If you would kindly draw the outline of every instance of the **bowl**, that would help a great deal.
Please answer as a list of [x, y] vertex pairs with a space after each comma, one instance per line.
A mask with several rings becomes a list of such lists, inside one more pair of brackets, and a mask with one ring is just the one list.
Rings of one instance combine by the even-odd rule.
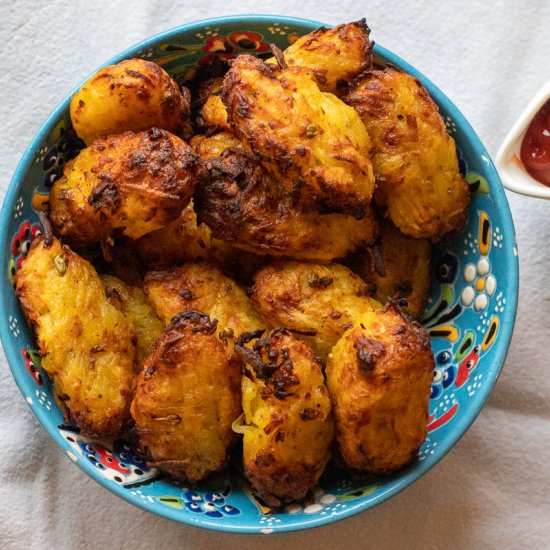
[[511, 191], [521, 194], [537, 198], [550, 199], [550, 187], [541, 183], [531, 176], [521, 161], [520, 152], [522, 142], [530, 122], [541, 108], [550, 98], [550, 81], [548, 81], [537, 93], [529, 103], [504, 140], [495, 158], [495, 163], [504, 186]]
[[[219, 531], [260, 534], [294, 531], [325, 525], [351, 516], [386, 501], [428, 472], [456, 443], [481, 411], [504, 363], [515, 320], [518, 291], [518, 256], [512, 219], [501, 183], [487, 152], [474, 131], [451, 101], [423, 75], [391, 52], [378, 45], [374, 49], [379, 61], [389, 62], [420, 79], [439, 106], [448, 129], [456, 141], [461, 169], [473, 193], [467, 226], [461, 234], [436, 246], [433, 255], [433, 288], [423, 323], [431, 335], [436, 362], [430, 402], [429, 434], [415, 463], [389, 477], [358, 478], [331, 466], [306, 501], [272, 513], [255, 496], [239, 470], [221, 474], [194, 488], [178, 485], [151, 469], [121, 439], [113, 442], [86, 437], [65, 423], [52, 393], [51, 385], [41, 368], [34, 338], [26, 323], [14, 293], [13, 276], [28, 252], [30, 239], [41, 229], [36, 211], [77, 146], [70, 124], [69, 106], [71, 91], [40, 129], [21, 160], [6, 195], [0, 216], [0, 264], [2, 271], [0, 282], [0, 333], [4, 350], [17, 384], [36, 417], [66, 456], [92, 478], [133, 505], [178, 522]], [[283, 49], [297, 37], [322, 25], [318, 22], [281, 16], [242, 15], [190, 23], [148, 39], [114, 57], [107, 65], [134, 56], [156, 61], [180, 82], [192, 77], [196, 68], [220, 54], [225, 57], [242, 53], [265, 54], [269, 42]]]

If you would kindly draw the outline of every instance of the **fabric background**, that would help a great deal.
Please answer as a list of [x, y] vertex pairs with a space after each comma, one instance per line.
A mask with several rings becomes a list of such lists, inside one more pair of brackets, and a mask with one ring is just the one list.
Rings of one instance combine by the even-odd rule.
[[[550, 339], [550, 294], [546, 280], [550, 262], [550, 203], [508, 194], [518, 236], [521, 278], [519, 308], [515, 332], [505, 368], [483, 412], [467, 434], [440, 464], [407, 490], [373, 510], [337, 524], [307, 532], [262, 538], [219, 534], [179, 525], [132, 507], [91, 480], [69, 462], [40, 427], [18, 391], [2, 353], [0, 359], [0, 545], [1, 549], [50, 548], [230, 548], [329, 548], [355, 546], [374, 548], [547, 548], [550, 537], [550, 387], [547, 346]], [[550, 78], [550, 1], [449, 1], [444, 2], [380, 0], [332, 2], [265, 0], [261, 3], [229, 0], [190, 3], [173, 0], [119, 2], [107, 1], [0, 1], [0, 193], [2, 198], [19, 159], [46, 116], [76, 83], [111, 56], [147, 36], [191, 20], [234, 13], [276, 13], [307, 17], [334, 24], [366, 17], [376, 41], [405, 58], [443, 89], [470, 121], [492, 155], [532, 95]]]

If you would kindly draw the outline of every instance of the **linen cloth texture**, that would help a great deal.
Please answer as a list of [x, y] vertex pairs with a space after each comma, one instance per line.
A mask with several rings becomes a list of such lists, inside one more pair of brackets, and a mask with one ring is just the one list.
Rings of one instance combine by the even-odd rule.
[[[2, 352], [0, 359], [0, 548], [7, 550], [46, 548], [85, 549], [130, 547], [134, 550], [163, 548], [206, 549], [264, 549], [369, 547], [373, 549], [430, 548], [476, 549], [547, 548], [550, 535], [550, 383], [547, 346], [550, 341], [550, 293], [547, 282], [550, 263], [550, 202], [508, 194], [518, 237], [521, 279], [519, 308], [514, 337], [503, 372], [478, 420], [449, 454], [424, 477], [391, 500], [367, 512], [320, 529], [266, 537], [221, 534], [177, 524], [131, 506], [90, 479], [65, 456], [37, 422], [15, 384]], [[547, 0], [447, 2], [380, 0], [327, 2], [304, 0], [298, 3], [286, 0], [183, 2], [158, 0], [106, 1], [20, 0], [0, 3], [0, 198], [4, 195], [18, 161], [43, 121], [70, 89], [113, 55], [150, 35], [193, 20], [240, 13], [268, 13], [298, 16], [336, 24], [366, 17], [374, 40], [409, 61], [442, 89], [470, 121], [493, 157], [504, 137], [532, 96], [550, 77], [550, 4]]]

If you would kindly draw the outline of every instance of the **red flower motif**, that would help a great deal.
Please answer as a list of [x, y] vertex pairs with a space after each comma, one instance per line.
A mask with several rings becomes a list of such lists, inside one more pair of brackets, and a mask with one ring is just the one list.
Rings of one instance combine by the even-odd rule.
[[38, 385], [42, 386], [44, 383], [41, 373], [39, 372], [35, 363], [35, 359], [34, 354], [36, 357], [36, 352], [32, 352], [24, 348], [22, 350], [22, 355], [25, 362], [26, 368], [35, 381]]
[[217, 60], [227, 61], [236, 57], [236, 54], [219, 54], [213, 53], [215, 54], [209, 54], [202, 57], [197, 62], [199, 66], [209, 65], [213, 63]]
[[228, 35], [229, 42], [239, 49], [257, 52], [261, 52], [269, 50], [269, 45], [263, 41], [263, 37], [260, 34], [248, 31], [243, 31], [239, 32], [235, 32]]
[[201, 49], [208, 54], [198, 59], [198, 64], [202, 66], [211, 64], [218, 60], [226, 61], [234, 58], [241, 53], [250, 53], [255, 52], [259, 54], [259, 57], [265, 57], [267, 52], [270, 56], [270, 48], [268, 44], [264, 42], [261, 34], [249, 31], [240, 31], [231, 33], [226, 37], [209, 37]]
[[20, 225], [18, 232], [13, 237], [11, 246], [14, 259], [17, 259], [17, 270], [21, 267], [29, 252], [32, 240], [42, 232], [38, 225], [33, 225], [27, 220]]
[[202, 48], [203, 51], [210, 53], [225, 54], [229, 54], [234, 53], [235, 49], [228, 39], [224, 37], [211, 37], [207, 39], [205, 44]]

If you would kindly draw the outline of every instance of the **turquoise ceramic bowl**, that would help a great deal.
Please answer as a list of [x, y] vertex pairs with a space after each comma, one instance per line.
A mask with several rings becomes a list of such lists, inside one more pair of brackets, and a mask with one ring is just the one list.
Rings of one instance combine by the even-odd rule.
[[[265, 534], [299, 530], [327, 524], [362, 512], [394, 496], [432, 468], [455, 444], [479, 414], [502, 367], [513, 330], [518, 292], [518, 258], [512, 219], [501, 183], [485, 148], [461, 113], [441, 91], [402, 59], [377, 45], [375, 51], [379, 58], [401, 68], [420, 79], [439, 106], [449, 131], [457, 142], [461, 168], [473, 192], [467, 227], [461, 234], [435, 248], [433, 267], [434, 282], [429, 307], [423, 323], [430, 332], [437, 365], [432, 388], [428, 438], [420, 450], [418, 462], [392, 476], [357, 479], [345, 472], [329, 468], [308, 500], [272, 514], [256, 499], [238, 471], [221, 475], [196, 488], [178, 485], [149, 468], [120, 441], [99, 441], [80, 435], [74, 427], [65, 425], [35, 350], [36, 345], [13, 292], [13, 275], [25, 259], [31, 237], [41, 228], [34, 208], [61, 172], [64, 162], [76, 151], [69, 120], [70, 93], [54, 111], [29, 146], [16, 171], [4, 201], [0, 221], [0, 297], [1, 301], [0, 332], [6, 356], [21, 392], [41, 424], [71, 461], [102, 485], [136, 506], [181, 523], [222, 531]], [[287, 17], [243, 15], [188, 24], [150, 38], [115, 57], [109, 64], [134, 56], [156, 61], [181, 82], [193, 75], [194, 68], [219, 55], [226, 57], [241, 53], [266, 54], [270, 42], [284, 49], [294, 37], [318, 27], [321, 23]]]

